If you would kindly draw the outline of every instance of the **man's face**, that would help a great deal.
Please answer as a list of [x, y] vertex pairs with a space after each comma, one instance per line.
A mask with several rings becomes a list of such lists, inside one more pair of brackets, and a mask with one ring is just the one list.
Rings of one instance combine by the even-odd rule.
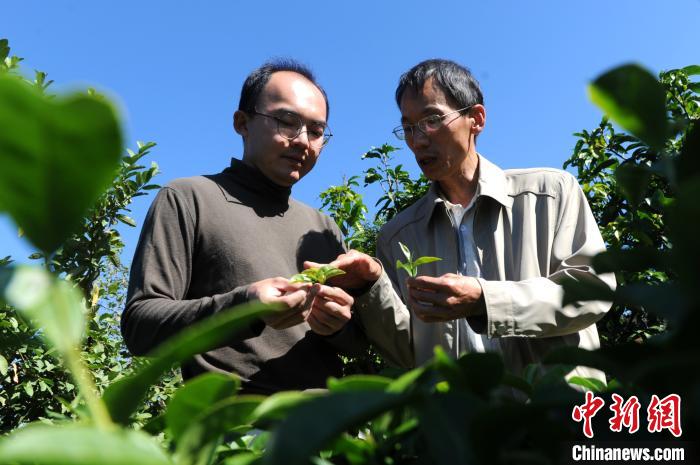
[[281, 186], [291, 186], [308, 173], [315, 165], [322, 148], [319, 142], [310, 142], [307, 131], [319, 124], [326, 122], [326, 102], [322, 93], [316, 86], [304, 77], [294, 72], [281, 71], [273, 73], [260, 94], [256, 107], [257, 112], [279, 118], [283, 121], [295, 118], [290, 115], [297, 115], [305, 125], [300, 134], [292, 140], [282, 137], [277, 130], [278, 122], [273, 118], [260, 115], [237, 112], [234, 118], [234, 127], [244, 138], [244, 151], [243, 160], [256, 166], [268, 179]]
[[[461, 173], [463, 165], [474, 145], [472, 126], [473, 120], [469, 117], [454, 112], [443, 120], [444, 126], [427, 135], [415, 127], [412, 136], [407, 134], [406, 143], [413, 152], [417, 162], [426, 177], [432, 181], [444, 181], [457, 178]], [[447, 114], [459, 109], [449, 102], [444, 92], [438, 86], [433, 86], [433, 79], [429, 78], [425, 83], [422, 89], [417, 92], [409, 88], [404, 93], [401, 99], [400, 108], [402, 116], [401, 120], [402, 124], [414, 124], [422, 119], [430, 116]]]

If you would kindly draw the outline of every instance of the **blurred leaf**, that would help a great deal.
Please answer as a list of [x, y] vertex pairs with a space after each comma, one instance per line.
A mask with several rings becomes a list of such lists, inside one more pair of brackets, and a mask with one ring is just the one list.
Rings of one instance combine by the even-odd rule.
[[279, 392], [270, 396], [259, 405], [251, 415], [251, 419], [257, 426], [261, 426], [271, 422], [280, 420], [286, 417], [289, 411], [301, 404], [310, 400], [314, 396], [298, 391], [289, 391], [285, 392]]
[[501, 355], [493, 353], [471, 353], [461, 357], [457, 360], [457, 364], [462, 371], [464, 380], [471, 391], [481, 396], [485, 397], [502, 382], [505, 371]]
[[168, 465], [172, 464], [154, 440], [139, 431], [124, 430], [104, 431], [80, 424], [73, 424], [59, 427], [40, 424], [33, 424], [15, 431], [0, 442], [0, 463], [16, 465], [96, 465]]
[[182, 434], [188, 427], [194, 418], [213, 404], [228, 397], [234, 396], [240, 384], [239, 379], [234, 375], [228, 375], [220, 373], [206, 373], [191, 380], [178, 390], [168, 404], [166, 415], [166, 423], [172, 435], [173, 439], [177, 442]]
[[218, 347], [230, 340], [237, 330], [244, 328], [252, 321], [270, 312], [275, 307], [254, 302], [220, 312], [185, 329], [162, 344], [151, 353], [152, 360], [132, 375], [121, 379], [112, 384], [105, 390], [103, 398], [114, 421], [125, 424], [144, 397], [151, 385], [156, 383], [162, 374], [169, 369], [176, 363]]
[[4, 77], [0, 77], [0, 153], [0, 210], [8, 212], [18, 226], [23, 229], [27, 238], [38, 248], [46, 252], [54, 251], [71, 233], [77, 230], [84, 216], [112, 179], [118, 166], [122, 143], [120, 128], [113, 110], [109, 104], [80, 94], [68, 98], [48, 100], [18, 80]]
[[200, 412], [190, 418], [187, 427], [178, 439], [175, 457], [179, 463], [207, 463], [212, 451], [226, 434], [230, 435], [233, 431], [241, 435], [253, 428], [250, 424], [252, 412], [263, 400], [263, 396], [243, 396], [239, 397], [231, 397], [214, 404], [209, 408], [205, 408]]
[[340, 379], [334, 378], [329, 378], [327, 384], [330, 391], [335, 392], [364, 390], [363, 391], [373, 390], [384, 391], [393, 381], [392, 379], [375, 375], [352, 375]]
[[457, 393], [452, 392], [436, 395], [427, 398], [417, 406], [420, 420], [420, 431], [426, 440], [431, 464], [451, 465], [457, 463], [466, 464], [475, 462], [469, 438], [471, 417], [481, 408], [481, 402], [461, 392]]
[[651, 173], [648, 167], [629, 164], [622, 164], [615, 170], [615, 177], [631, 207], [635, 207], [639, 205], [643, 199], [651, 178]]
[[17, 308], [43, 330], [41, 334], [52, 346], [57, 348], [64, 354], [78, 346], [82, 338], [85, 328], [85, 316], [87, 312], [80, 292], [65, 281], [55, 277], [41, 268], [28, 266], [18, 266], [13, 269], [6, 269], [0, 270], [0, 274], [6, 274], [10, 275], [5, 288], [0, 287], [0, 292], [7, 303]]
[[622, 127], [657, 150], [662, 149], [666, 140], [668, 123], [666, 118], [665, 95], [665, 90], [655, 77], [645, 69], [635, 64], [628, 64], [616, 68], [598, 77], [588, 88], [591, 99], [597, 105], [614, 121]]
[[695, 122], [689, 130], [685, 138], [681, 152], [677, 160], [677, 169], [676, 169], [678, 180], [682, 182], [694, 178], [700, 174], [700, 123]]
[[315, 398], [299, 406], [289, 413], [288, 417], [278, 426], [270, 440], [264, 459], [266, 464], [306, 465], [310, 457], [326, 445], [335, 437], [349, 429], [358, 426], [382, 413], [404, 405], [410, 397], [380, 392], [361, 392], [341, 392]]
[[9, 43], [7, 39], [0, 39], [0, 61], [4, 61], [9, 55], [10, 51]]
[[575, 376], [568, 379], [568, 383], [576, 385], [583, 387], [587, 390], [594, 392], [604, 392], [606, 389], [606, 385], [601, 380], [593, 378], [587, 378]]
[[682, 69], [683, 72], [689, 76], [694, 75], [700, 75], [700, 65], [690, 65], [683, 68]]
[[423, 256], [416, 259], [413, 263], [413, 265], [417, 267], [417, 266], [442, 260], [439, 257]]
[[5, 376], [7, 375], [8, 371], [8, 367], [9, 367], [7, 359], [4, 356], [0, 355], [0, 375]]
[[597, 273], [604, 273], [622, 271], [644, 271], [651, 268], [658, 270], [668, 270], [670, 257], [669, 252], [651, 248], [643, 248], [641, 247], [632, 249], [610, 249], [593, 257], [592, 264]]

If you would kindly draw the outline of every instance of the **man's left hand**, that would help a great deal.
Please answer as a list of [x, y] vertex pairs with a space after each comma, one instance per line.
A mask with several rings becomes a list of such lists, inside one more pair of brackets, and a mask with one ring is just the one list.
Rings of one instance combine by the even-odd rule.
[[408, 305], [419, 319], [425, 322], [440, 322], [481, 315], [485, 314], [485, 307], [480, 283], [476, 278], [449, 273], [439, 277], [421, 276], [407, 279], [409, 294]]
[[344, 326], [352, 317], [351, 310], [354, 300], [352, 297], [340, 288], [317, 284], [311, 289], [315, 294], [311, 309], [306, 321], [314, 332], [321, 335], [332, 335], [344, 327]]

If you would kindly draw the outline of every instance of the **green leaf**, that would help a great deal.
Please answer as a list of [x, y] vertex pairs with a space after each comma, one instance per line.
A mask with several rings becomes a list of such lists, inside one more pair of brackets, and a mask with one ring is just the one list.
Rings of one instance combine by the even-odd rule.
[[344, 275], [346, 272], [330, 265], [325, 265], [320, 268], [320, 274], [322, 279], [319, 281], [322, 285], [329, 279], [336, 276]]
[[9, 55], [10, 51], [9, 43], [7, 39], [0, 39], [0, 61], [4, 61]]
[[341, 392], [312, 399], [293, 410], [274, 432], [267, 449], [263, 464], [306, 465], [310, 457], [341, 433], [351, 428], [358, 426], [382, 413], [404, 405], [408, 400], [409, 396], [367, 391], [369, 392]]
[[643, 248], [639, 247], [632, 249], [610, 249], [593, 257], [592, 264], [594, 268], [598, 273], [602, 273], [622, 271], [644, 271], [653, 268], [657, 270], [661, 270], [668, 269], [669, 265], [670, 255], [668, 251], [663, 251], [652, 248]]
[[263, 315], [270, 313], [276, 307], [259, 303], [249, 303], [216, 314], [185, 329], [162, 344], [151, 353], [152, 360], [132, 375], [121, 379], [110, 385], [104, 392], [103, 399], [106, 403], [111, 416], [114, 421], [123, 424], [127, 423], [130, 416], [136, 409], [151, 386], [156, 383], [162, 374], [171, 368], [174, 364], [218, 347], [230, 340], [235, 332], [246, 327], [249, 323]]
[[700, 65], [690, 65], [683, 68], [682, 69], [682, 70], [685, 74], [689, 76], [694, 75], [700, 75]]
[[568, 379], [568, 383], [576, 385], [583, 387], [587, 390], [594, 392], [602, 392], [606, 391], [606, 385], [601, 380], [594, 378], [587, 378], [575, 376]]
[[34, 245], [45, 252], [53, 251], [78, 229], [84, 216], [113, 178], [119, 162], [122, 144], [120, 128], [112, 107], [103, 101], [80, 94], [67, 98], [49, 100], [18, 80], [5, 77], [0, 77], [0, 153], [0, 210], [6, 211]]
[[651, 172], [648, 167], [629, 164], [623, 164], [618, 167], [615, 172], [615, 177], [631, 207], [637, 207], [642, 201], [648, 188], [651, 177]]
[[86, 425], [74, 424], [59, 427], [40, 424], [33, 424], [15, 431], [0, 442], [0, 463], [18, 465], [96, 465], [173, 465], [157, 444], [148, 436], [138, 431], [122, 430], [102, 431]]
[[502, 382], [505, 371], [503, 363], [500, 354], [490, 353], [471, 353], [461, 357], [457, 360], [457, 364], [463, 373], [463, 378], [471, 391], [481, 396], [486, 396]]
[[182, 388], [178, 389], [168, 404], [166, 415], [166, 424], [173, 438], [177, 442], [196, 416], [213, 404], [228, 397], [234, 396], [240, 384], [238, 377], [219, 373], [206, 373], [187, 382]]
[[198, 414], [190, 417], [186, 430], [181, 435], [177, 444], [176, 456], [179, 463], [199, 463], [196, 458], [206, 456], [216, 446], [224, 434], [238, 433], [242, 434], [253, 428], [250, 424], [252, 413], [265, 398], [261, 396], [242, 396], [229, 398], [216, 403], [209, 408], [205, 408]]
[[616, 293], [605, 283], [601, 280], [595, 279], [577, 280], [572, 277], [564, 280], [561, 284], [564, 290], [563, 304], [567, 305], [574, 302], [581, 301], [599, 300], [613, 302]]
[[409, 263], [410, 261], [411, 263], [412, 259], [411, 252], [407, 246], [400, 242], [398, 242], [399, 246], [400, 246], [401, 250]]
[[393, 381], [392, 379], [381, 376], [373, 375], [352, 375], [339, 379], [330, 377], [327, 382], [328, 388], [331, 392], [358, 391], [384, 391]]
[[255, 410], [251, 415], [251, 419], [256, 425], [260, 425], [280, 420], [286, 417], [289, 411], [305, 402], [310, 401], [314, 395], [297, 391], [287, 391], [273, 394], [263, 401]]
[[5, 376], [7, 375], [9, 366], [7, 359], [4, 356], [0, 355], [0, 375]]
[[426, 256], [422, 256], [414, 261], [413, 264], [414, 267], [433, 262], [442, 260], [441, 258], [437, 257]]
[[616, 68], [598, 77], [588, 88], [591, 99], [597, 105], [613, 120], [622, 127], [655, 149], [659, 150], [663, 148], [667, 135], [668, 122], [666, 117], [665, 96], [665, 91], [663, 87], [651, 73], [636, 64], [628, 64]]
[[691, 180], [700, 174], [700, 123], [695, 122], [686, 134], [682, 149], [680, 155], [676, 160], [677, 166], [676, 170], [678, 179], [682, 182], [687, 180]]
[[78, 346], [82, 338], [86, 326], [85, 317], [87, 311], [85, 307], [81, 293], [64, 280], [56, 278], [41, 268], [29, 266], [18, 266], [12, 269], [5, 269], [0, 271], [0, 275], [4, 274], [9, 277], [6, 287], [0, 286], [0, 294], [4, 294], [4, 300], [9, 304], [17, 308], [42, 330], [41, 334], [49, 343], [64, 354]]
[[32, 382], [26, 382], [23, 384], [23, 388], [26, 394], [30, 397], [32, 397], [34, 394], [34, 389], [31, 383]]

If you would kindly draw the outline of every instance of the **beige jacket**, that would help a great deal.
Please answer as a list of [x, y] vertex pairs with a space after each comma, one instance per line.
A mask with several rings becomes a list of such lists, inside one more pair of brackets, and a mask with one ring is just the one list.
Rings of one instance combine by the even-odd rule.
[[[615, 279], [613, 274], [596, 275], [590, 265], [590, 258], [604, 250], [604, 243], [586, 199], [575, 178], [567, 172], [554, 169], [525, 169], [504, 171], [479, 155], [479, 187], [474, 220], [473, 237], [478, 253], [483, 278], [479, 278], [486, 306], [486, 315], [466, 320], [475, 332], [498, 339], [507, 369], [518, 375], [527, 364], [540, 361], [555, 346], [568, 345], [589, 349], [599, 348], [599, 339], [595, 324], [611, 306], [609, 302], [593, 301], [562, 305], [563, 290], [559, 283], [566, 277], [582, 280], [602, 280], [614, 289]], [[404, 302], [407, 295], [406, 274], [395, 267], [396, 259], [405, 260], [397, 242], [405, 243], [416, 256], [438, 256], [443, 260], [420, 266], [420, 274], [434, 276], [459, 272], [459, 240], [435, 184], [427, 194], [384, 226], [378, 236], [377, 255], [386, 271], [365, 295], [356, 298], [356, 308], [370, 340], [390, 362], [407, 368], [419, 365], [432, 358], [434, 346], [439, 345], [456, 357], [455, 322], [427, 323], [412, 317]], [[600, 371], [577, 367], [570, 375], [605, 379]]]

